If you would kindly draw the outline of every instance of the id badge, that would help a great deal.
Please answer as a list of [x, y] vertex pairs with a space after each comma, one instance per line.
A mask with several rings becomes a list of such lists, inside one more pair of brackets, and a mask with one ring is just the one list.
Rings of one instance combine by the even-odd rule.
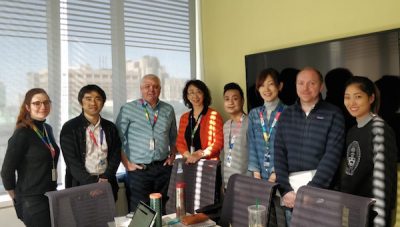
[[154, 138], [151, 138], [149, 142], [149, 148], [150, 150], [154, 150], [155, 148], [155, 142]]
[[57, 181], [57, 170], [54, 168], [52, 168], [52, 181]]
[[229, 153], [226, 158], [226, 165], [227, 167], [231, 167], [232, 159], [232, 157]]
[[195, 147], [194, 146], [190, 146], [190, 152], [192, 155], [195, 151]]

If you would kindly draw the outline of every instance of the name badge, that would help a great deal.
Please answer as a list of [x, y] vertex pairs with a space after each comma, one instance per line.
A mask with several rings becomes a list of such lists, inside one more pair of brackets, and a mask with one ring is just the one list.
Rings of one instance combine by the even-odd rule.
[[154, 150], [155, 148], [155, 139], [153, 138], [151, 138], [149, 142], [149, 148], [150, 150]]
[[52, 181], [57, 181], [57, 170], [54, 168], [52, 168]]

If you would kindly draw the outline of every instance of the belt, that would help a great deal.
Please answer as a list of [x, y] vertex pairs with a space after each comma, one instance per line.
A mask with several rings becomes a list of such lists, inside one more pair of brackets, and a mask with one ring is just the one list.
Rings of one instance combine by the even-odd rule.
[[150, 163], [146, 164], [136, 164], [142, 166], [143, 168], [143, 170], [145, 170], [153, 166], [163, 165], [165, 163], [166, 159], [159, 161], [154, 161]]

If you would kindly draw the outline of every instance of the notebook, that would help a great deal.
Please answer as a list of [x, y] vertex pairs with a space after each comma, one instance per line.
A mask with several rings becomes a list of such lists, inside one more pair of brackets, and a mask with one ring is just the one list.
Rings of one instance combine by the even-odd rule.
[[129, 225], [129, 227], [151, 227], [153, 224], [156, 217], [156, 211], [151, 208], [146, 204], [144, 202], [140, 201], [135, 211], [131, 221]]

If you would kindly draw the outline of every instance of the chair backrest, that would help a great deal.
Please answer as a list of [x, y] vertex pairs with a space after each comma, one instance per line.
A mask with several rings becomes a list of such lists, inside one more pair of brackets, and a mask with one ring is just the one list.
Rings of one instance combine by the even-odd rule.
[[[166, 205], [166, 214], [176, 213], [176, 182], [183, 180], [186, 184], [185, 191], [185, 198], [186, 212], [193, 214], [195, 210], [214, 203], [216, 200], [216, 187], [218, 187], [217, 177], [221, 178], [219, 173], [220, 169], [220, 161], [214, 160], [204, 160], [202, 159], [195, 164], [184, 164], [184, 159], [176, 159], [173, 166], [168, 189], [168, 196], [169, 198]], [[179, 161], [182, 164], [183, 174], [177, 174], [178, 166]]]
[[306, 227], [313, 226], [336, 227], [340, 227], [344, 226], [349, 227], [364, 227], [368, 225], [370, 209], [375, 202], [373, 198], [362, 197], [336, 191], [323, 189], [307, 186], [303, 186], [297, 191], [295, 205], [293, 211], [291, 222], [291, 227]]
[[115, 213], [115, 204], [111, 187], [109, 183], [96, 183], [74, 187], [58, 191], [47, 192], [45, 195], [49, 198], [50, 213], [52, 225], [52, 227], [64, 227], [66, 226], [71, 227], [94, 226], [102, 227], [103, 226], [107, 227], [109, 222], [114, 221]]
[[224, 198], [220, 222], [221, 227], [229, 227], [230, 225], [236, 227], [242, 227], [248, 226], [248, 212], [247, 208], [251, 205], [255, 205], [257, 202], [261, 205], [263, 205], [267, 207], [266, 213], [267, 211], [266, 217], [269, 217], [272, 199], [276, 192], [276, 189], [278, 184], [258, 179], [252, 177], [239, 174], [233, 174], [229, 179], [226, 193]]

